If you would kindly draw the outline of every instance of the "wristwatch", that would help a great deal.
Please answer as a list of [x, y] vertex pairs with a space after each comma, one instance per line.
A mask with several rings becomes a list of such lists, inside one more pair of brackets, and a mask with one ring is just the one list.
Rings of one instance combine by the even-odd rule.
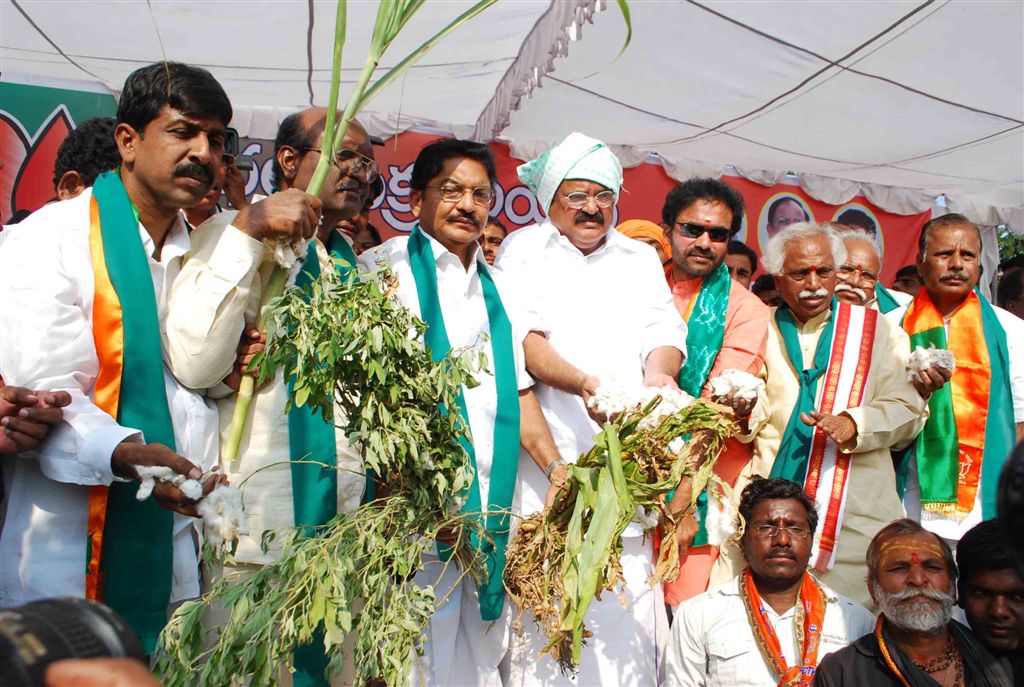
[[548, 465], [544, 470], [544, 475], [550, 482], [551, 475], [557, 468], [566, 466], [567, 462], [561, 459], [557, 459], [548, 464]]

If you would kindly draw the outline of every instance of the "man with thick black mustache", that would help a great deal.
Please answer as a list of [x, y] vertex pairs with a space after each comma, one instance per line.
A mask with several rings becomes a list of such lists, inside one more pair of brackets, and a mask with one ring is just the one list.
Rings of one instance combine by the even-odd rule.
[[949, 545], [913, 520], [901, 519], [891, 523], [877, 533], [869, 545], [866, 557], [870, 595], [881, 611], [873, 631], [821, 661], [814, 682], [815, 687], [889, 687], [935, 687], [940, 684], [961, 687], [1009, 687], [1013, 684], [1006, 659], [996, 659], [969, 629], [952, 619], [952, 609], [956, 602], [957, 569]]
[[914, 518], [955, 547], [962, 534], [983, 520], [995, 518], [996, 488], [1001, 469], [1017, 440], [1024, 434], [1024, 321], [991, 303], [975, 289], [981, 275], [981, 236], [978, 227], [961, 215], [950, 214], [932, 220], [923, 227], [919, 242], [918, 267], [924, 285], [910, 304], [887, 315], [906, 329], [914, 349], [933, 347], [952, 351], [955, 367], [947, 384], [929, 396], [929, 420], [900, 467], [906, 474], [905, 506], [909, 517]]
[[[557, 146], [518, 168], [519, 177], [535, 192], [548, 217], [542, 223], [513, 232], [502, 245], [494, 265], [515, 285], [511, 292], [520, 304], [527, 369], [539, 383], [534, 387], [563, 462], [570, 463], [592, 447], [599, 426], [591, 418], [585, 402], [603, 381], [617, 380], [624, 385], [675, 386], [686, 347], [686, 326], [675, 308], [657, 253], [644, 243], [630, 239], [612, 229], [613, 212], [622, 183], [622, 164], [604, 143], [575, 132]], [[656, 685], [659, 659], [668, 632], [662, 589], [646, 584], [652, 570], [652, 549], [638, 524], [630, 524], [623, 537], [622, 570], [628, 609], [611, 596], [593, 602], [588, 611], [587, 624], [595, 629], [575, 681], [562, 675], [554, 658], [539, 656], [546, 642], [533, 627], [512, 641], [509, 676], [504, 685]], [[543, 508], [549, 483], [562, 477], [564, 466], [542, 473], [523, 457], [520, 462], [520, 512], [527, 516]]]
[[168, 605], [199, 594], [198, 563], [192, 530], [195, 502], [169, 483], [156, 486], [156, 502], [135, 500], [137, 467], [164, 466], [196, 480], [216, 463], [216, 411], [198, 394], [176, 380], [164, 365], [160, 338], [168, 294], [191, 243], [180, 208], [194, 204], [211, 188], [211, 162], [221, 155], [232, 108], [221, 86], [207, 71], [179, 63], [158, 63], [135, 70], [124, 83], [113, 134], [120, 159], [119, 169], [102, 173], [76, 197], [45, 206], [12, 231], [0, 251], [0, 290], [6, 297], [0, 312], [0, 373], [6, 383], [70, 395], [61, 420], [37, 450], [3, 462], [6, 493], [0, 542], [0, 606], [8, 607], [51, 596], [86, 596], [103, 601], [126, 617], [149, 654], [167, 618]]
[[[774, 236], [763, 251], [764, 268], [774, 276], [784, 303], [775, 309], [770, 323], [763, 374], [768, 402], [756, 404], [748, 422], [755, 456], [736, 482], [739, 490], [751, 475], [780, 477], [802, 484], [817, 504], [821, 526], [812, 543], [811, 565], [833, 589], [867, 605], [869, 601], [863, 585], [863, 553], [873, 533], [902, 514], [890, 448], [903, 446], [915, 437], [924, 423], [925, 401], [907, 378], [908, 337], [876, 311], [834, 299], [837, 266], [846, 263], [844, 242], [834, 230], [809, 223], [795, 223]], [[743, 553], [734, 546], [723, 545], [711, 579], [712, 586], [734, 577], [742, 565]]]
[[666, 660], [664, 684], [673, 687], [763, 687], [810, 684], [820, 659], [871, 630], [873, 617], [866, 609], [814, 579], [808, 571], [811, 543], [819, 520], [815, 507], [800, 485], [786, 480], [755, 478], [743, 491], [738, 509], [743, 525], [740, 543], [749, 566], [738, 576], [721, 587], [684, 601], [679, 607]]
[[[356, 264], [350, 240], [335, 228], [341, 220], [353, 218], [362, 210], [379, 175], [368, 134], [358, 122], [351, 122], [318, 199], [304, 193], [320, 157], [326, 110], [312, 107], [283, 119], [275, 143], [274, 171], [277, 192], [240, 210], [216, 214], [192, 232], [192, 247], [170, 297], [166, 331], [169, 366], [186, 385], [205, 390], [218, 401], [221, 446], [225, 445], [234, 410], [236, 390], [246, 363], [264, 344], [254, 327], [262, 294], [282, 255], [296, 249], [301, 258], [289, 266], [288, 283], [309, 288], [335, 257]], [[365, 483], [358, 454], [338, 427], [306, 409], [285, 410], [289, 388], [280, 371], [252, 399], [249, 424], [241, 442], [238, 460], [221, 466], [234, 482], [246, 481], [246, 512], [250, 534], [239, 537], [234, 565], [215, 571], [214, 575], [247, 574], [279, 557], [279, 544], [263, 552], [260, 535], [267, 529], [285, 531], [297, 525], [317, 525], [359, 505]], [[296, 651], [295, 668], [316, 684], [323, 681], [325, 659], [321, 645]], [[310, 458], [341, 469], [290, 465], [288, 459]], [[220, 622], [216, 610], [206, 618], [211, 626]]]

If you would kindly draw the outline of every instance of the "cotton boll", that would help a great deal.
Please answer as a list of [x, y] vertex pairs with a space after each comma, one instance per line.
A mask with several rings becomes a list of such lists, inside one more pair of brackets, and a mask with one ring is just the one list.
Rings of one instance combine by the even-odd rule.
[[157, 482], [177, 484], [181, 483], [178, 478], [183, 482], [186, 478], [180, 475], [170, 468], [165, 466], [137, 466], [136, 471], [140, 480], [140, 484], [136, 496], [137, 500], [142, 501], [146, 500], [151, 494]]
[[920, 347], [916, 348], [908, 358], [907, 369], [909, 381], [916, 381], [917, 373], [934, 366], [951, 372], [955, 370], [955, 360], [952, 351], [945, 349], [937, 349], [933, 344], [927, 349]]
[[305, 257], [307, 250], [307, 243], [302, 238], [291, 242], [283, 240], [267, 240], [266, 242], [271, 251], [272, 256], [277, 265], [286, 270], [290, 269], [297, 261]]
[[705, 526], [708, 538], [708, 543], [713, 546], [719, 546], [736, 534], [735, 520], [730, 501], [722, 501], [719, 497], [716, 489], [709, 488], [707, 492], [709, 497]]
[[658, 526], [659, 522], [659, 517], [657, 511], [646, 511], [641, 505], [635, 505], [635, 513], [632, 522], [640, 525], [645, 530], [650, 530]]
[[640, 422], [639, 427], [645, 429], [656, 427], [663, 418], [674, 414], [690, 405], [695, 400], [688, 394], [680, 390], [666, 387], [654, 387], [639, 385], [625, 385], [613, 378], [599, 387], [589, 401], [589, 406], [608, 416], [646, 406], [656, 398], [661, 398], [660, 403]]
[[199, 481], [188, 479], [183, 482], [178, 486], [186, 498], [193, 500], [198, 500], [202, 498], [203, 494], [203, 486]]
[[229, 485], [219, 485], [197, 504], [197, 510], [203, 521], [206, 539], [215, 548], [220, 548], [227, 542], [235, 541], [240, 535], [248, 533], [247, 523], [245, 518], [241, 493], [236, 487]]
[[759, 391], [764, 388], [764, 382], [750, 373], [736, 369], [728, 369], [709, 382], [712, 398], [717, 399], [722, 399], [730, 397], [745, 401], [755, 401]]

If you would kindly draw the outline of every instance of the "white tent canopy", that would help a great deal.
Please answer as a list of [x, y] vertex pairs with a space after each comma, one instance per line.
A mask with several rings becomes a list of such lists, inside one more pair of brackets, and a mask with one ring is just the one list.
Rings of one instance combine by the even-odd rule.
[[[504, 0], [452, 34], [405, 76], [383, 91], [360, 118], [373, 133], [384, 134], [414, 126], [428, 126], [483, 140], [504, 139], [521, 158], [531, 155], [577, 129], [614, 144], [628, 166], [658, 154], [670, 175], [720, 174], [727, 163], [748, 178], [770, 184], [793, 172], [810, 196], [839, 204], [861, 192], [882, 209], [909, 214], [928, 209], [937, 195], [945, 195], [947, 206], [987, 225], [1006, 223], [1024, 232], [1024, 3], [1018, 1], [921, 0], [917, 2], [630, 2], [634, 39], [618, 59], [626, 27], [615, 6], [595, 16], [595, 2], [584, 0]], [[128, 2], [7, 0], [0, 7], [0, 70], [5, 78], [98, 81], [116, 92], [132, 69], [165, 57], [207, 67], [222, 82], [236, 108], [235, 124], [244, 136], [271, 138], [280, 119], [296, 109], [327, 100], [335, 2], [132, 1]], [[385, 58], [385, 67], [397, 61], [472, 3], [428, 2]], [[349, 92], [367, 52], [376, 2], [350, 2], [342, 94]]]

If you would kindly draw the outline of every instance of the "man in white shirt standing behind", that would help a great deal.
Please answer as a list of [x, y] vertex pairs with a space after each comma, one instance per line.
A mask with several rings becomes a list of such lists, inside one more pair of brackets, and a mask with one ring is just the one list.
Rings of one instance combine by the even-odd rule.
[[[495, 264], [513, 288], [525, 329], [531, 330], [524, 342], [527, 369], [538, 382], [535, 390], [563, 461], [570, 464], [591, 447], [599, 427], [584, 405], [602, 381], [674, 387], [685, 353], [686, 327], [674, 305], [657, 254], [651, 246], [626, 238], [611, 228], [615, 203], [622, 183], [622, 165], [604, 143], [575, 132], [556, 147], [518, 169], [520, 177], [534, 192], [549, 216], [544, 222], [512, 233], [503, 244]], [[622, 562], [626, 608], [611, 594], [592, 604], [586, 620], [593, 632], [575, 680], [561, 674], [555, 659], [538, 657], [546, 642], [536, 628], [528, 626], [525, 635], [513, 639], [507, 685], [656, 685], [660, 650], [669, 632], [661, 585], [651, 588], [646, 582], [653, 569], [651, 544], [643, 539], [639, 527], [631, 524], [625, 535]], [[541, 474], [524, 466], [520, 471], [521, 501], [517, 510], [526, 516], [543, 508], [548, 487]]]
[[858, 603], [841, 596], [811, 576], [807, 569], [818, 518], [815, 506], [799, 484], [779, 478], [770, 479], [756, 478], [744, 488], [738, 509], [745, 526], [739, 543], [749, 566], [740, 575], [719, 588], [691, 598], [679, 606], [666, 659], [666, 687], [772, 687], [776, 685], [811, 685], [820, 659], [872, 631], [874, 617]]
[[476, 387], [463, 386], [459, 409], [468, 423], [470, 440], [467, 447], [476, 475], [463, 511], [487, 513], [482, 520], [494, 544], [481, 546], [488, 559], [489, 576], [480, 582], [466, 577], [454, 566], [441, 566], [433, 559], [417, 577], [417, 585], [433, 585], [439, 603], [426, 629], [423, 656], [418, 662], [413, 684], [500, 687], [499, 664], [508, 647], [509, 614], [502, 582], [511, 506], [516, 487], [520, 445], [534, 463], [521, 468], [540, 476], [561, 463], [524, 368], [521, 333], [503, 301], [502, 279], [489, 268], [479, 242], [494, 195], [495, 164], [488, 146], [470, 141], [443, 139], [427, 145], [417, 156], [410, 181], [412, 210], [418, 221], [408, 237], [397, 237], [359, 256], [368, 269], [387, 264], [398, 281], [398, 296], [404, 306], [428, 325], [424, 338], [436, 361], [452, 350], [480, 347], [487, 357], [487, 368], [475, 373]]
[[[233, 110], [223, 89], [207, 71], [177, 63], [158, 63], [139, 69], [128, 77], [121, 96], [114, 134], [122, 162], [118, 170], [101, 174], [92, 187], [71, 200], [54, 203], [36, 212], [5, 240], [0, 256], [0, 291], [6, 298], [0, 313], [0, 374], [8, 384], [68, 392], [72, 402], [63, 410], [63, 421], [38, 451], [2, 462], [7, 489], [0, 540], [0, 606], [13, 606], [50, 596], [86, 596], [102, 601], [123, 615], [141, 639], [147, 653], [152, 652], [171, 603], [199, 595], [198, 563], [191, 525], [195, 504], [169, 483], [156, 486], [154, 500], [136, 501], [136, 466], [166, 466], [195, 480], [216, 461], [216, 413], [200, 395], [181, 386], [164, 367], [160, 335], [168, 292], [190, 243], [180, 208], [194, 204], [211, 188]], [[212, 489], [216, 480], [210, 477], [204, 488]]]

